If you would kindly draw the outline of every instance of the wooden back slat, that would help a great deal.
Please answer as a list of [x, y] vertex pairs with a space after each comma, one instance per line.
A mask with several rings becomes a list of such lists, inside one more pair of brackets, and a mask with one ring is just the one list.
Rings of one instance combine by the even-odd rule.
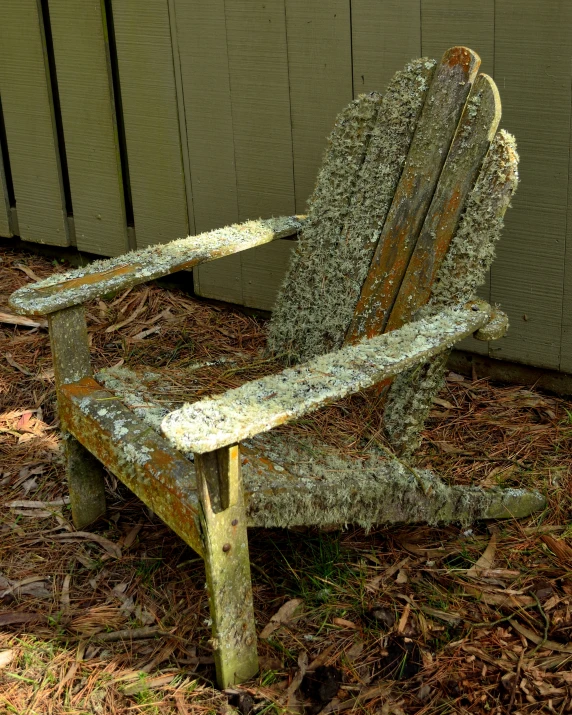
[[293, 359], [303, 360], [341, 347], [364, 281], [399, 180], [436, 65], [427, 59], [410, 62], [403, 71], [396, 74], [384, 95], [363, 95], [344, 109], [337, 119], [310, 204], [308, 218], [303, 235], [292, 255], [289, 271], [276, 303], [269, 333], [269, 347], [276, 353], [287, 353]]
[[497, 130], [501, 115], [501, 104], [499, 94], [495, 84], [489, 76], [482, 74], [476, 80], [460, 121], [424, 223], [391, 313], [385, 316], [381, 329], [386, 332], [400, 327], [411, 319], [416, 311], [428, 301], [435, 278], [453, 237], [468, 195], [474, 184], [485, 155]]
[[466, 47], [455, 47], [446, 52], [436, 70], [405, 164], [393, 201], [381, 233], [368, 275], [362, 287], [360, 298], [346, 336], [346, 343], [354, 343], [365, 337], [372, 337], [382, 331], [385, 319], [394, 303], [433, 196], [465, 103], [480, 64], [480, 57]]

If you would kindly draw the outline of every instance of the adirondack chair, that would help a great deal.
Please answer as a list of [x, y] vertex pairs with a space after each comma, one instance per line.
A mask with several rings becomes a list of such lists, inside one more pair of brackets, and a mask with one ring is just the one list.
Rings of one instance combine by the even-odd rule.
[[[105, 512], [102, 463], [204, 558], [213, 626], [213, 647], [220, 686], [253, 677], [258, 668], [246, 526], [282, 526], [356, 523], [445, 522], [523, 516], [544, 506], [544, 498], [536, 492], [445, 485], [433, 472], [416, 468], [410, 457], [443, 374], [450, 346], [470, 334], [487, 341], [503, 336], [507, 326], [506, 315], [474, 297], [491, 262], [505, 212], [517, 184], [517, 156], [512, 136], [497, 129], [501, 112], [499, 95], [492, 78], [478, 72], [480, 58], [468, 48], [454, 47], [438, 63], [425, 59], [412, 62], [395, 76], [384, 95], [371, 94], [358, 97], [337, 118], [307, 216], [251, 221], [107, 260], [21, 288], [11, 298], [12, 309], [27, 315], [48, 315], [60, 418], [65, 437], [72, 516], [77, 528], [85, 528]], [[213, 398], [206, 398], [171, 412], [111, 370], [92, 377], [84, 309], [85, 301], [296, 233], [300, 237], [269, 328], [268, 347], [291, 363], [281, 374], [264, 377]], [[325, 448], [317, 439], [301, 445], [270, 429], [310, 413], [349, 394], [375, 385], [386, 394], [385, 428], [396, 453], [376, 450], [360, 462]]]

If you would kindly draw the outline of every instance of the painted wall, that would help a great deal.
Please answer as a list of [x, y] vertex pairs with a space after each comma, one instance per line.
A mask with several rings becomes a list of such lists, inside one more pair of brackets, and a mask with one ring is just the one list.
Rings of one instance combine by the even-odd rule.
[[[2, 0], [0, 7], [0, 93], [3, 117], [0, 129], [0, 236], [19, 235], [25, 240], [76, 246], [85, 252], [112, 255], [247, 218], [303, 212], [335, 114], [355, 95], [384, 88], [392, 74], [414, 56], [438, 57], [450, 46], [464, 43], [482, 55], [482, 70], [495, 77], [503, 102], [503, 126], [516, 135], [521, 156], [521, 182], [484, 296], [502, 305], [512, 320], [508, 337], [488, 347], [471, 342], [468, 349], [489, 351], [494, 357], [572, 372], [572, 198], [570, 176], [572, 97], [572, 4], [567, 0], [383, 0], [99, 0]], [[269, 309], [286, 265], [291, 242], [282, 241], [202, 267], [194, 276], [197, 293]]]

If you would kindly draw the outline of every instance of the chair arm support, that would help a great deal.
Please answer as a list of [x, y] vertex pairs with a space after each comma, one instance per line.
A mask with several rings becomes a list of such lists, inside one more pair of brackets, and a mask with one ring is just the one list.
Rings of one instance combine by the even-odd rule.
[[223, 394], [184, 406], [166, 416], [162, 423], [162, 431], [174, 446], [184, 452], [205, 453], [233, 444], [299, 418], [325, 405], [378, 383], [430, 358], [487, 325], [491, 318], [492, 308], [484, 301], [472, 301], [466, 305], [444, 310], [437, 315], [408, 324], [399, 329], [313, 359], [303, 364], [251, 382]]
[[56, 274], [38, 283], [27, 285], [13, 293], [8, 304], [18, 313], [28, 315], [44, 315], [83, 303], [111, 292], [117, 291], [216, 259], [295, 234], [302, 229], [304, 220], [303, 216], [290, 216], [263, 220], [251, 221], [234, 225], [122, 255], [116, 258], [94, 262], [85, 267], [62, 274]]

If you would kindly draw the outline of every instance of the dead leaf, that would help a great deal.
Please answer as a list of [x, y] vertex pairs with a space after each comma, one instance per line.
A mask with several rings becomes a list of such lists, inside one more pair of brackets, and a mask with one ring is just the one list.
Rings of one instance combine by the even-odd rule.
[[572, 654], [572, 645], [562, 644], [549, 640], [545, 640], [533, 631], [520, 624], [520, 623], [513, 619], [509, 619], [509, 622], [514, 629], [536, 645], [541, 645], [543, 648], [559, 652], [568, 653]]
[[482, 570], [488, 569], [492, 568], [496, 551], [497, 538], [496, 533], [493, 533], [489, 542], [484, 552], [471, 568], [467, 570], [466, 575], [470, 578], [479, 578]]
[[432, 401], [433, 403], [438, 405], [447, 409], [458, 409], [458, 407], [457, 407], [450, 402], [446, 400], [436, 397], [434, 397]]
[[517, 608], [519, 607], [535, 605], [536, 601], [532, 597], [499, 592], [489, 592], [467, 584], [463, 584], [463, 589], [466, 594], [471, 595], [482, 601], [488, 605], [501, 606]]
[[0, 651], [0, 670], [4, 668], [11, 663], [15, 656], [14, 650], [10, 649], [6, 650]]
[[558, 560], [564, 564], [568, 564], [572, 562], [572, 548], [567, 542], [562, 539], [558, 539], [546, 534], [540, 536], [543, 543], [549, 548], [551, 552], [557, 556]]
[[411, 609], [410, 603], [406, 603], [403, 613], [398, 624], [397, 631], [398, 633], [403, 634], [405, 630], [409, 617]]
[[30, 278], [34, 281], [38, 282], [42, 280], [33, 272], [33, 270], [22, 264], [14, 263], [14, 268], [15, 268], [23, 272]]
[[333, 624], [340, 626], [340, 627], [354, 629], [359, 630], [359, 628], [354, 622], [341, 618], [337, 618], [337, 617], [332, 620]]
[[17, 363], [13, 358], [12, 353], [5, 353], [4, 356], [9, 365], [10, 365], [24, 374], [28, 376], [34, 377], [34, 374], [28, 370]]
[[18, 624], [29, 624], [45, 620], [45, 616], [41, 614], [18, 612], [8, 612], [0, 614], [0, 627]]
[[0, 323], [16, 325], [34, 328], [42, 328], [46, 329], [48, 326], [47, 320], [39, 318], [32, 319], [26, 316], [22, 316], [4, 312], [0, 312]]
[[407, 583], [408, 579], [407, 573], [405, 569], [400, 569], [399, 573], [397, 574], [396, 581], [397, 584], [402, 584]]
[[100, 545], [112, 556], [119, 559], [122, 555], [121, 550], [118, 546], [106, 538], [94, 533], [79, 531], [76, 532], [67, 532], [59, 534], [52, 534], [50, 538], [64, 541], [73, 541], [77, 540], [92, 541]]
[[292, 599], [283, 604], [281, 607], [264, 628], [260, 635], [260, 639], [267, 639], [272, 633], [283, 625], [291, 621], [295, 612], [303, 602], [303, 599]]

